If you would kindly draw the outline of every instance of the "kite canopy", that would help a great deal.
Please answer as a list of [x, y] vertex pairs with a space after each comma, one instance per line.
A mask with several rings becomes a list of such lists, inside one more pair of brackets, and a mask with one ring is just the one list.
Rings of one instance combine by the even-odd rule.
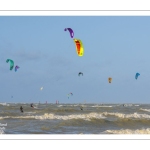
[[81, 72], [80, 72], [78, 74], [79, 77], [82, 73], [82, 75], [83, 77], [83, 73]]
[[68, 100], [70, 96], [74, 96], [72, 95], [74, 94], [71, 93], [67, 94]]
[[40, 90], [43, 90], [43, 87], [41, 87]]
[[15, 66], [15, 73], [20, 67], [19, 66]]
[[72, 29], [70, 28], [65, 28], [64, 31], [67, 31], [68, 30], [70, 34], [70, 37], [73, 38], [74, 37], [74, 33]]
[[74, 39], [75, 44], [76, 48], [77, 55], [79, 56], [83, 56], [84, 52], [84, 48], [81, 40], [79, 39]]
[[110, 83], [112, 82], [112, 78], [110, 76], [108, 79], [109, 84]]
[[69, 98], [69, 96], [71, 95], [67, 94], [68, 100]]
[[7, 59], [6, 61], [7, 63], [10, 62], [10, 70], [12, 70], [14, 66], [14, 61], [10, 59]]
[[138, 73], [136, 73], [135, 78], [136, 80], [140, 74]]

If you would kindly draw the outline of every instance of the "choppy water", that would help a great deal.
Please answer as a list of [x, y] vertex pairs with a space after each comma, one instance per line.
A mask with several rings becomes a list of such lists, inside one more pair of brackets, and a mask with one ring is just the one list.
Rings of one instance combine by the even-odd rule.
[[[128, 104], [124, 106], [121, 104], [79, 104], [34, 104], [35, 108], [31, 108], [29, 104], [2, 103], [0, 103], [0, 134], [150, 134], [150, 105], [146, 104]], [[21, 113], [20, 111], [20, 106], [23, 106], [25, 112]], [[82, 106], [83, 110], [80, 109], [80, 106]]]

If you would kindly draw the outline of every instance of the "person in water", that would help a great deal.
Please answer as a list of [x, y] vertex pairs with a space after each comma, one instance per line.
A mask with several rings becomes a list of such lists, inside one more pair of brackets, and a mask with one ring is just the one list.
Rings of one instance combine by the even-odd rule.
[[30, 106], [33, 108], [35, 108], [33, 106], [33, 102]]
[[83, 107], [81, 106], [80, 107], [80, 108], [83, 112]]
[[21, 105], [20, 110], [22, 113], [23, 111], [23, 107]]

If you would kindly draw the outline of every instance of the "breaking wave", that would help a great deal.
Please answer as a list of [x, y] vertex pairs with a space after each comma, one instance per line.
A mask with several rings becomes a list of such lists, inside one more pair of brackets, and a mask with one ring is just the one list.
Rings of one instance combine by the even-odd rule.
[[[79, 114], [63, 115], [56, 115], [52, 113], [48, 114], [50, 113], [46, 113], [43, 115], [38, 115], [32, 116], [34, 115], [24, 116], [8, 116], [8, 115], [4, 117], [0, 117], [0, 119], [6, 119], [11, 118], [18, 119], [16, 118], [29, 119], [42, 119], [40, 120], [45, 119], [55, 119], [64, 120], [75, 119], [79, 119], [90, 120], [92, 118], [99, 119], [103, 119], [108, 117], [109, 116], [114, 116], [119, 118], [123, 118], [138, 119], [150, 119], [150, 115], [146, 114], [137, 114], [139, 113], [127, 114], [121, 113], [115, 112], [117, 113], [106, 112], [98, 113], [95, 112], [91, 113], [83, 114]], [[33, 112], [28, 112], [29, 114], [31, 113], [35, 113]]]
[[146, 119], [150, 119], [150, 115], [146, 114], [139, 114], [135, 112], [136, 113], [130, 114], [117, 113], [113, 113], [103, 112], [102, 115], [107, 116], [111, 115], [121, 118], [131, 118], [142, 119], [142, 118]]
[[138, 129], [134, 130], [128, 129], [114, 130], [107, 130], [103, 133], [110, 134], [150, 134], [150, 128], [146, 128], [148, 129]]
[[0, 119], [8, 119], [10, 118], [17, 119], [21, 118], [19, 119], [37, 119], [41, 120], [48, 119], [54, 119], [63, 120], [78, 119], [89, 120], [93, 118], [98, 119], [107, 118], [102, 115], [97, 113], [82, 114], [70, 115], [63, 115], [65, 116], [51, 114], [45, 113], [44, 115], [36, 116], [38, 115], [34, 116], [10, 116], [0, 117]]
[[140, 110], [150, 112], [150, 109], [144, 109], [140, 108]]
[[97, 105], [93, 106], [90, 107], [114, 107], [112, 106], [104, 106]]
[[5, 103], [0, 103], [0, 105], [7, 106], [11, 106], [9, 104]]

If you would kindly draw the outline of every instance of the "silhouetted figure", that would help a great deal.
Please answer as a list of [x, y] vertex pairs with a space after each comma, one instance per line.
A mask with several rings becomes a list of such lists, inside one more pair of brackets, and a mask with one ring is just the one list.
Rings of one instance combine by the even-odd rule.
[[33, 106], [33, 102], [30, 106], [33, 108], [35, 108]]
[[23, 111], [23, 107], [21, 105], [20, 110], [22, 113]]
[[83, 107], [81, 106], [80, 107], [80, 108], [83, 112]]

